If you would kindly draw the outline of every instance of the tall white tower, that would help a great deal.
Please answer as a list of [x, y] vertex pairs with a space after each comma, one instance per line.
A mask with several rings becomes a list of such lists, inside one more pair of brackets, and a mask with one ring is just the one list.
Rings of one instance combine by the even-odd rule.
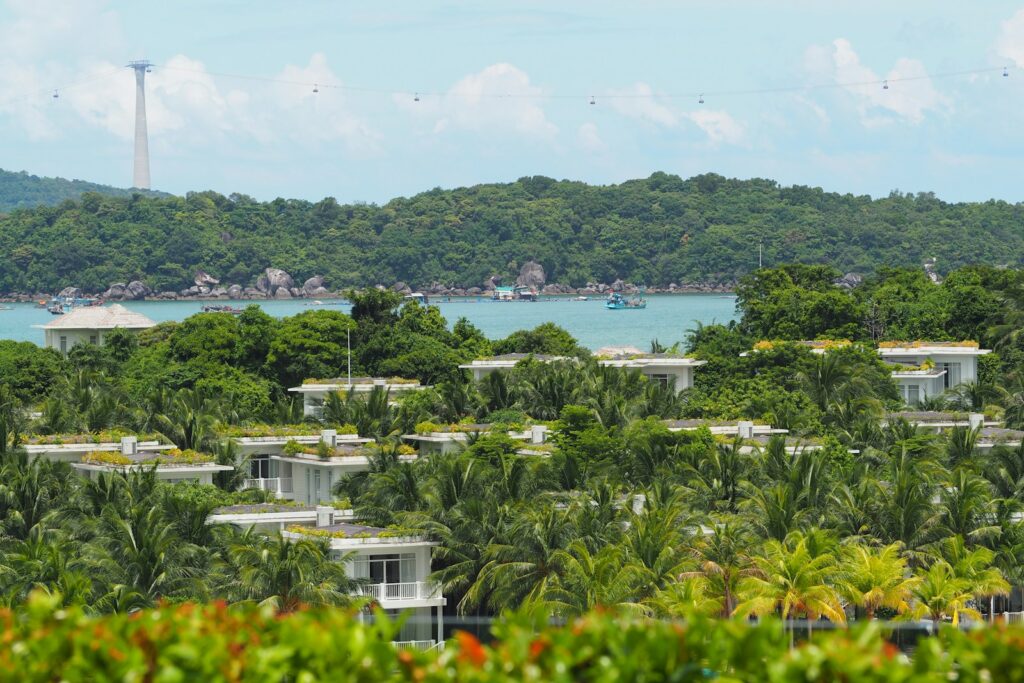
[[132, 187], [142, 189], [150, 189], [150, 178], [148, 144], [148, 137], [145, 100], [145, 74], [151, 71], [151, 63], [146, 60], [131, 61], [127, 66], [135, 70], [136, 88], [136, 97], [133, 176]]

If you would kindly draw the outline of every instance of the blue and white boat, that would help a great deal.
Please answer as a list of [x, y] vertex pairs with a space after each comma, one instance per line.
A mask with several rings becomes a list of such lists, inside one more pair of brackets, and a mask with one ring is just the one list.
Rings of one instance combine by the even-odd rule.
[[605, 307], [610, 310], [641, 310], [646, 308], [646, 300], [639, 295], [634, 295], [631, 297], [627, 298], [614, 291], [605, 302]]

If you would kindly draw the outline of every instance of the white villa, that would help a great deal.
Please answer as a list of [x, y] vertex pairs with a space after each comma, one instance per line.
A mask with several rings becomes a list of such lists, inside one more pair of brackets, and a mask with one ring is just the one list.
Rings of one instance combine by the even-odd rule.
[[474, 381], [478, 382], [494, 372], [505, 371], [514, 367], [520, 362], [527, 359], [532, 359], [544, 363], [567, 360], [565, 357], [542, 354], [509, 353], [491, 357], [475, 359], [470, 364], [460, 364], [458, 368], [470, 371]]
[[322, 413], [322, 406], [323, 402], [329, 394], [340, 392], [345, 395], [351, 392], [357, 395], [366, 395], [378, 388], [387, 391], [391, 397], [409, 391], [421, 390], [427, 387], [414, 380], [410, 380], [399, 378], [378, 378], [362, 377], [349, 380], [345, 378], [322, 380], [306, 380], [301, 386], [289, 388], [290, 392], [298, 393], [303, 396], [304, 410], [304, 415], [308, 417], [320, 417]]
[[[403, 435], [402, 439], [410, 442], [417, 447], [417, 451], [420, 456], [449, 453], [460, 450], [469, 442], [471, 435], [479, 435], [488, 433], [493, 426], [489, 424], [460, 424], [438, 431]], [[534, 445], [546, 443], [548, 428], [544, 425], [536, 425], [522, 431], [507, 431], [508, 435], [511, 439]]]
[[847, 348], [854, 344], [848, 340], [829, 340], [797, 340], [793, 341], [785, 340], [764, 340], [757, 342], [751, 350], [741, 353], [739, 356], [744, 358], [749, 357], [753, 354], [764, 351], [769, 351], [777, 347], [786, 345], [788, 344], [807, 348], [812, 353], [816, 355], [822, 355], [828, 352], [836, 349]]
[[[336, 430], [326, 429], [317, 434], [283, 434], [263, 436], [237, 437], [232, 439], [238, 449], [239, 456], [248, 459], [249, 476], [244, 483], [244, 488], [257, 488], [275, 493], [278, 498], [294, 499], [294, 471], [291, 460], [282, 461], [281, 457], [287, 455], [285, 448], [290, 442], [314, 450], [319, 443], [323, 442], [337, 454], [339, 446], [357, 448], [372, 442], [372, 439], [361, 437], [355, 434], [338, 434]], [[305, 477], [304, 471], [299, 477]]]
[[971, 342], [940, 342], [921, 341], [917, 342], [893, 342], [879, 344], [878, 354], [887, 362], [907, 367], [894, 369], [892, 375], [906, 404], [913, 406], [928, 398], [937, 396], [961, 384], [977, 381], [977, 358], [991, 352]]
[[983, 427], [999, 427], [1001, 422], [986, 420], [984, 415], [980, 413], [934, 411], [901, 411], [887, 414], [882, 424], [898, 420], [905, 420], [910, 424], [920, 430], [935, 433], [939, 433], [955, 427], [968, 427], [972, 429]]
[[70, 464], [81, 462], [84, 457], [91, 453], [117, 453], [128, 456], [144, 453], [156, 454], [173, 448], [173, 444], [163, 444], [156, 440], [138, 441], [138, 437], [126, 436], [117, 441], [96, 441], [91, 434], [76, 435], [46, 436], [31, 439], [21, 447], [31, 459], [41, 458], [53, 462], [66, 462]]
[[639, 371], [648, 378], [665, 386], [673, 386], [678, 393], [692, 387], [694, 382], [694, 369], [706, 364], [707, 361], [699, 360], [669, 353], [644, 353], [632, 347], [606, 347], [595, 352], [599, 365], [606, 367], [614, 367]]
[[705, 426], [714, 435], [738, 436], [744, 439], [750, 439], [756, 436], [769, 436], [773, 434], [787, 434], [788, 430], [775, 428], [770, 425], [758, 424], [751, 421], [725, 421], [694, 419], [686, 419], [682, 420], [663, 420], [670, 432], [693, 431]]
[[342, 510], [327, 506], [308, 506], [289, 503], [259, 503], [257, 504], [239, 504], [217, 508], [208, 516], [207, 524], [232, 524], [242, 529], [252, 528], [261, 533], [274, 534], [285, 531], [288, 527], [297, 526], [311, 527], [324, 526], [343, 521], [351, 521], [355, 519], [353, 509]]
[[74, 345], [86, 343], [102, 345], [107, 334], [114, 329], [140, 330], [156, 326], [155, 322], [142, 314], [131, 311], [118, 303], [108, 306], [91, 306], [77, 308], [40, 327], [44, 330], [44, 345], [49, 348], [55, 348], [65, 355]]
[[164, 483], [180, 483], [213, 484], [213, 477], [216, 473], [235, 469], [231, 466], [217, 464], [210, 459], [204, 458], [193, 460], [184, 458], [177, 462], [175, 457], [156, 453], [140, 453], [135, 455], [126, 455], [117, 454], [109, 460], [91, 460], [88, 456], [80, 462], [72, 463], [72, 468], [87, 478], [96, 479], [102, 474], [115, 472], [127, 475], [133, 472], [139, 472], [154, 469], [157, 480]]
[[[281, 534], [288, 539], [297, 540], [307, 537], [327, 537], [333, 557], [345, 563], [347, 575], [367, 582], [358, 589], [358, 594], [369, 598], [393, 618], [406, 611], [412, 612], [402, 629], [396, 646], [402, 648], [428, 649], [443, 641], [443, 608], [446, 602], [439, 587], [428, 579], [431, 569], [431, 549], [439, 544], [419, 535], [401, 535], [390, 530], [341, 522], [334, 521], [326, 525], [320, 525], [305, 532], [298, 530], [286, 530]], [[436, 610], [436, 632], [434, 628], [434, 610]]]

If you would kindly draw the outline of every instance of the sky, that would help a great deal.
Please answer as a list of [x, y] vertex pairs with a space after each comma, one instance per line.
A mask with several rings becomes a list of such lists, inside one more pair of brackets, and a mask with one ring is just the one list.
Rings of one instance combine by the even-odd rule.
[[0, 168], [130, 186], [135, 86], [127, 61], [146, 58], [156, 65], [146, 79], [152, 186], [173, 193], [210, 189], [253, 196], [376, 202], [429, 190], [542, 175], [606, 185], [663, 171], [687, 177], [707, 172], [884, 197], [891, 191], [932, 192], [949, 201], [1000, 199], [1024, 202], [1024, 1], [852, 0], [480, 0], [473, 2], [414, 0], [174, 0], [0, 0]]

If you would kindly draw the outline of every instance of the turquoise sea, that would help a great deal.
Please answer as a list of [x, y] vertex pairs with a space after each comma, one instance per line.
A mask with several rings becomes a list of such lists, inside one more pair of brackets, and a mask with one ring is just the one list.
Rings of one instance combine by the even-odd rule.
[[[450, 324], [465, 316], [490, 338], [501, 338], [516, 330], [530, 328], [545, 322], [554, 322], [567, 330], [591, 350], [610, 345], [633, 345], [645, 350], [653, 338], [666, 345], [682, 340], [695, 323], [726, 322], [735, 318], [735, 297], [717, 294], [694, 294], [690, 295], [650, 295], [646, 310], [607, 311], [600, 296], [584, 302], [572, 301], [567, 297], [542, 298], [539, 302], [512, 302], [502, 303], [472, 298], [432, 299], [430, 304], [437, 305]], [[43, 331], [37, 327], [53, 319], [52, 315], [32, 304], [10, 304], [11, 310], [0, 310], [0, 338], [43, 343]], [[123, 303], [128, 308], [141, 313], [158, 322], [183, 319], [201, 311], [204, 301], [145, 301]], [[348, 312], [349, 306], [329, 300], [318, 306], [306, 300], [273, 301], [229, 303], [238, 306], [256, 303], [271, 315], [281, 317], [319, 308]]]

